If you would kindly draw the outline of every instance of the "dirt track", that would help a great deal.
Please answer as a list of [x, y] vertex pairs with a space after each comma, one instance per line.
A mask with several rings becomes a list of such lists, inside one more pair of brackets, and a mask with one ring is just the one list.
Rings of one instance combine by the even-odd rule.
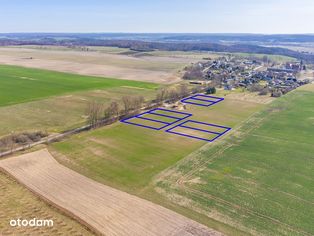
[[0, 167], [34, 192], [76, 218], [96, 232], [105, 235], [173, 235], [183, 236], [188, 235], [208, 235], [217, 236], [221, 234], [178, 214], [160, 206], [126, 193], [98, 183], [79, 174], [61, 165], [52, 157], [48, 151], [44, 149], [39, 151], [7, 159], [0, 161]]

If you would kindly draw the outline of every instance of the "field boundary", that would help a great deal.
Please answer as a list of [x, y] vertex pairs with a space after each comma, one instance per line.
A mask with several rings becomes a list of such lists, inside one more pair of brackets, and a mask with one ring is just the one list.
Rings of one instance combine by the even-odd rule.
[[[17, 180], [21, 184], [45, 201], [59, 209], [71, 217], [90, 229], [98, 235], [104, 235], [105, 233], [109, 235], [128, 235], [129, 233], [137, 235], [180, 235], [194, 232], [198, 234], [212, 236], [221, 236], [222, 234], [199, 223], [166, 208], [146, 200], [127, 193], [99, 183], [72, 170], [58, 163], [46, 149], [43, 149], [38, 151], [6, 159], [0, 162], [0, 170]], [[33, 175], [34, 171], [36, 171], [37, 175]], [[94, 205], [95, 201], [100, 205]], [[86, 202], [87, 198], [92, 200]], [[145, 216], [144, 212], [147, 212], [147, 216]], [[50, 183], [46, 183], [49, 179]], [[73, 198], [77, 200], [73, 202]], [[86, 212], [86, 208], [90, 210]]]
[[52, 201], [45, 197], [43, 195], [36, 192], [29, 187], [18, 179], [19, 178], [15, 178], [14, 175], [13, 175], [6, 170], [0, 166], [0, 171], [11, 178], [15, 180], [17, 183], [25, 188], [33, 194], [38, 197], [43, 201], [54, 208], [55, 208], [62, 214], [69, 217], [78, 222], [86, 228], [91, 231], [97, 235], [101, 235], [103, 234], [99, 231], [95, 229], [90, 225], [79, 217], [62, 207], [56, 204]]
[[[0, 158], [11, 155], [15, 153], [20, 151], [24, 151], [32, 148], [41, 144], [46, 144], [56, 142], [69, 136], [76, 134], [93, 129], [95, 128], [95, 124], [91, 125], [85, 125], [78, 128], [71, 129], [58, 134], [53, 134], [43, 138], [39, 141], [24, 145], [17, 147], [7, 151], [1, 152], [0, 153]], [[126, 116], [124, 115], [120, 115], [107, 119], [103, 119], [98, 122], [97, 121], [96, 127], [98, 128], [104, 126], [109, 125]], [[149, 106], [141, 108], [141, 110], [150, 109], [150, 108], [158, 106], [158, 104], [153, 104]], [[132, 113], [136, 113], [139, 111], [136, 111]]]
[[[141, 111], [156, 108], [160, 106], [162, 102], [154, 102], [156, 103], [151, 103], [148, 105], [137, 110], [132, 111], [131, 110], [129, 114], [124, 114], [118, 115], [108, 119], [102, 119], [95, 124], [91, 124], [68, 130], [58, 134], [53, 134], [43, 138], [40, 140], [36, 142], [20, 146], [6, 151], [0, 152], [0, 159], [3, 157], [8, 156], [20, 151], [24, 151], [32, 148], [41, 144], [46, 144], [56, 142], [69, 136], [90, 130], [102, 127], [108, 125], [112, 124], [117, 121], [121, 119], [124, 119], [128, 117], [137, 115]], [[188, 96], [189, 96], [193, 95], [192, 91]], [[178, 101], [183, 98], [181, 98], [177, 100]], [[176, 102], [177, 101], [172, 101], [172, 102]]]

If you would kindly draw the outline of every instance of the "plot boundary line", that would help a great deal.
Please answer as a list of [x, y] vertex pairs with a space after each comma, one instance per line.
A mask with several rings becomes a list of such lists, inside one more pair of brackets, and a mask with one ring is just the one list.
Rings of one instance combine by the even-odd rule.
[[[183, 120], [187, 118], [192, 116], [192, 114], [183, 112], [174, 111], [166, 109], [160, 108], [155, 108], [148, 111], [141, 113], [137, 115], [133, 116], [120, 120], [120, 122], [137, 126], [155, 130], [161, 130], [167, 127]], [[157, 128], [153, 126], [146, 125], [135, 123], [130, 120], [135, 119], [146, 120], [160, 124], [166, 124], [162, 126]], [[171, 122], [168, 122], [144, 117], [142, 116], [149, 115], [149, 114], [154, 115], [170, 118], [175, 120]], [[183, 115], [183, 117], [167, 116], [169, 115], [156, 113], [157, 111], [161, 111]]]
[[[196, 121], [194, 120], [188, 120], [181, 123], [170, 128], [165, 131], [166, 132], [178, 135], [196, 139], [209, 142], [212, 142], [219, 138], [223, 135], [231, 130], [231, 128], [229, 127], [222, 126], [208, 123]], [[174, 131], [174, 129], [179, 128], [181, 127], [202, 132], [210, 133], [218, 135], [212, 139], [201, 138], [201, 137], [190, 135]], [[191, 123], [193, 123], [200, 124], [209, 126], [214, 127], [225, 129], [225, 131], [221, 132], [217, 132], [205, 130], [188, 126], [184, 125], [190, 122]]]
[[[194, 105], [206, 107], [209, 107], [220, 102], [224, 100], [224, 98], [223, 98], [212, 96], [201, 94], [198, 94], [182, 99], [181, 102]], [[210, 103], [206, 105], [206, 104], [197, 103], [197, 101], [200, 101]], [[210, 99], [201, 99], [203, 98], [208, 98]], [[202, 98], [198, 98], [198, 97], [202, 97]], [[194, 101], [196, 102], [193, 102]]]

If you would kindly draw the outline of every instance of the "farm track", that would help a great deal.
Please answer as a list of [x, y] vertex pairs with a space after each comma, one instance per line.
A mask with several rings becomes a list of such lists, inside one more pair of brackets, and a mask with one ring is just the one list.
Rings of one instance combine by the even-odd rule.
[[102, 235], [185, 235], [202, 235], [217, 236], [222, 234], [206, 227], [174, 212], [145, 200], [106, 186], [85, 177], [61, 165], [52, 157], [46, 149], [30, 153], [0, 161], [0, 168], [11, 175], [28, 188], [45, 200], [51, 203], [87, 226], [95, 232]]

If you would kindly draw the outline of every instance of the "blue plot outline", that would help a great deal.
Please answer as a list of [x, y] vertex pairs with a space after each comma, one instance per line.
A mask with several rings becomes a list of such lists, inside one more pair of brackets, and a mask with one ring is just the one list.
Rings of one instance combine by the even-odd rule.
[[[176, 123], [189, 117], [193, 115], [192, 114], [183, 112], [174, 111], [166, 109], [160, 108], [155, 108], [153, 109], [152, 109], [143, 113], [120, 120], [120, 122], [146, 128], [156, 130], [160, 130], [166, 127]], [[135, 119], [137, 119], [136, 118], [144, 120], [148, 120], [153, 122], [165, 124], [161, 127], [158, 128], [146, 125], [145, 125], [134, 123], [128, 120]], [[171, 118], [176, 120], [172, 122], [168, 122], [157, 120], [156, 120], [149, 118], [141, 117], [147, 114], [151, 114], [159, 116]], [[156, 113], [155, 111], [164, 111], [178, 114], [183, 115], [185, 116], [181, 118], [173, 116], [170, 116], [163, 114]]]
[[[222, 126], [208, 123], [196, 121], [194, 120], [188, 120], [186, 121], [168, 129], [164, 132], [166, 132], [174, 134], [179, 135], [186, 137], [200, 140], [209, 142], [213, 142], [214, 141], [223, 135], [231, 130], [231, 128], [229, 127]], [[181, 127], [199, 131], [209, 133], [216, 134], [217, 136], [212, 139], [207, 139], [195, 136], [177, 132], [173, 131], [173, 130], [178, 127]], [[225, 131], [223, 132], [215, 132], [201, 129], [187, 126], [183, 124], [189, 123], [189, 122], [193, 123], [206, 125], [209, 126], [221, 128], [225, 129]]]
[[[223, 98], [212, 96], [200, 94], [196, 94], [196, 95], [191, 96], [187, 98], [182, 99], [181, 102], [195, 105], [207, 107], [211, 106], [224, 100], [224, 98]], [[208, 105], [197, 103], [197, 101], [198, 101], [208, 102], [209, 104]], [[206, 99], [196, 98], [199, 97], [210, 98], [208, 99]], [[211, 100], [210, 99], [215, 99], [215, 101]], [[193, 100], [192, 101], [188, 101], [191, 100]], [[195, 102], [193, 102], [194, 99]]]

